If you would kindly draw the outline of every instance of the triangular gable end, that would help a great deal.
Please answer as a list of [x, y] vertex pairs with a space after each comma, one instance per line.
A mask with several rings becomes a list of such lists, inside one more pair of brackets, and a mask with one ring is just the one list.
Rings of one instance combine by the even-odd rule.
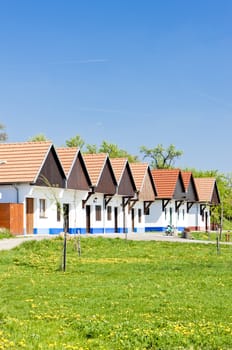
[[99, 193], [108, 194], [112, 195], [116, 193], [117, 183], [109, 158], [107, 157], [102, 170], [97, 184], [94, 190]]
[[185, 199], [186, 197], [186, 192], [183, 179], [181, 174], [181, 170], [178, 175], [178, 176], [174, 192], [173, 197], [173, 198], [178, 200]]
[[136, 188], [132, 174], [130, 168], [129, 163], [127, 162], [121, 177], [120, 182], [118, 185], [118, 194], [124, 196], [132, 197], [134, 196], [136, 192]]
[[186, 200], [189, 202], [196, 202], [199, 200], [197, 191], [195, 183], [193, 176], [191, 172], [185, 172], [187, 171], [183, 172], [182, 173], [182, 177], [184, 181], [184, 183], [186, 194]]
[[187, 199], [191, 201], [197, 202], [199, 198], [198, 197], [198, 196], [195, 184], [193, 177], [193, 175], [191, 175], [189, 185], [187, 191]]
[[151, 172], [149, 167], [148, 167], [143, 181], [142, 186], [139, 193], [139, 200], [144, 201], [155, 201], [155, 198], [157, 194], [155, 186]]
[[220, 203], [220, 197], [218, 189], [216, 182], [216, 180], [214, 186], [211, 200], [211, 204], [215, 205], [219, 205]]
[[91, 181], [88, 173], [82, 156], [80, 151], [78, 151], [77, 155], [73, 163], [72, 168], [70, 171], [69, 176], [67, 182], [67, 188], [71, 189], [84, 190], [88, 190], [91, 186]]
[[35, 184], [35, 185], [40, 186], [49, 186], [56, 187], [65, 188], [66, 178], [64, 171], [58, 157], [54, 147], [55, 146], [51, 145], [50, 149], [49, 149], [39, 172], [36, 179]]

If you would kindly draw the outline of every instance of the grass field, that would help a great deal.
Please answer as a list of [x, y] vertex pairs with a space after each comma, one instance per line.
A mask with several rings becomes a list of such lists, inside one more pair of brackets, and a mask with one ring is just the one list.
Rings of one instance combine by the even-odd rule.
[[98, 238], [81, 238], [81, 257], [78, 256], [75, 240], [68, 241], [66, 273], [61, 270], [63, 246], [63, 241], [59, 239], [26, 242], [13, 250], [0, 252], [0, 280], [1, 286], [0, 309], [0, 349], [51, 349], [55, 350], [86, 349], [132, 350], [155, 349], [232, 349], [232, 246], [222, 244], [219, 255], [214, 244], [186, 244], [154, 241], [150, 242], [127, 241], [119, 239]]

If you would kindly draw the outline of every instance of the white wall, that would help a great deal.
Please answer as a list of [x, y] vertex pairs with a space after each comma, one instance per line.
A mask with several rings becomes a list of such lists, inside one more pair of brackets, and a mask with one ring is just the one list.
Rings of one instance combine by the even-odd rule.
[[165, 231], [167, 225], [171, 224], [180, 231], [187, 225], [188, 217], [186, 203], [181, 204], [178, 211], [176, 213], [175, 206], [175, 201], [171, 200], [166, 206], [164, 212], [162, 209], [162, 200], [155, 200], [155, 202], [151, 204], [150, 209], [150, 214], [145, 216], [146, 231], [154, 231], [161, 232]]
[[[34, 227], [36, 233], [56, 233], [63, 230], [63, 216], [61, 211], [61, 220], [57, 222], [57, 203], [58, 201], [63, 209], [63, 204], [69, 204], [69, 228], [71, 233], [86, 233], [86, 208], [82, 208], [82, 200], [87, 198], [88, 192], [65, 189], [44, 187], [32, 186], [25, 184], [21, 184], [16, 186], [6, 185], [0, 187], [0, 203], [24, 203], [24, 230], [26, 233], [26, 198], [34, 198]], [[158, 231], [163, 232], [170, 222], [170, 207], [172, 210], [172, 224], [180, 230], [185, 227], [196, 228], [200, 230], [205, 230], [205, 222], [200, 214], [200, 203], [194, 204], [187, 214], [187, 207], [186, 202], [179, 207], [179, 217], [175, 210], [175, 201], [170, 201], [167, 205], [165, 211], [162, 211], [162, 200], [156, 200], [151, 205], [149, 209], [150, 215], [143, 215], [143, 202], [137, 202], [134, 206], [134, 224], [135, 232], [154, 231]], [[122, 196], [114, 195], [107, 205], [112, 207], [111, 221], [107, 217], [107, 210], [104, 206], [104, 194], [96, 193], [89, 198], [85, 205], [90, 205], [91, 212], [90, 213], [91, 229], [92, 233], [109, 233], [114, 232], [115, 225], [114, 208], [117, 207], [118, 213], [118, 231], [123, 233], [124, 225], [125, 224], [126, 232], [132, 232], [132, 224], [131, 211], [128, 213], [128, 206], [125, 207], [125, 223], [124, 218], [122, 204]], [[46, 217], [41, 218], [39, 210], [39, 199], [45, 199], [46, 203]], [[101, 221], [96, 221], [96, 205], [101, 205]], [[203, 211], [208, 213], [208, 228], [210, 228], [210, 212], [208, 207]], [[139, 224], [138, 212], [140, 208], [142, 213], [141, 222]]]

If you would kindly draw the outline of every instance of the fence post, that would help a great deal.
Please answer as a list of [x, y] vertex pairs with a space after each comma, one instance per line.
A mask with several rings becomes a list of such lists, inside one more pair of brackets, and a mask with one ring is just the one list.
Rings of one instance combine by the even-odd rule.
[[217, 250], [217, 254], [220, 254], [220, 247], [219, 238], [217, 235], [216, 242]]
[[64, 239], [63, 254], [63, 270], [65, 273], [66, 269], [66, 253], [67, 241], [66, 232], [64, 232]]
[[78, 254], [79, 258], [81, 255], [81, 245], [80, 236], [80, 232], [79, 230], [78, 239]]

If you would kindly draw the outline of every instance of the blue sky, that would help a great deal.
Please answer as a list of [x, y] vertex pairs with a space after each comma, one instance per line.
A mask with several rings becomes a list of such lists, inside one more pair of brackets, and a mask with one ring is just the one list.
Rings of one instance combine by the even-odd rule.
[[141, 156], [139, 150], [142, 145], [152, 148], [162, 143], [165, 148], [172, 144], [185, 153], [174, 165], [182, 167], [191, 167], [203, 170], [216, 170], [227, 173], [232, 171], [232, 162], [229, 155], [232, 145], [232, 0], [61, 0], [0, 0], [0, 122], [5, 125], [10, 142], [25, 141], [42, 132], [58, 146], [65, 145], [65, 141], [79, 134], [86, 143], [100, 145], [103, 140], [114, 143], [132, 154]]

